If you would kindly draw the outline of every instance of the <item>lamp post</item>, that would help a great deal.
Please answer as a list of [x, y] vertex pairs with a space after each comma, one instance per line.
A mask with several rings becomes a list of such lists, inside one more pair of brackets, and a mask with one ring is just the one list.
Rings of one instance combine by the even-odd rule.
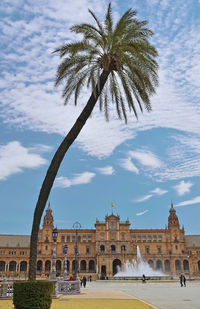
[[65, 244], [63, 248], [64, 258], [64, 280], [67, 280], [67, 256], [68, 246], [66, 245]]
[[75, 254], [75, 269], [74, 276], [74, 280], [77, 280], [78, 266], [78, 248], [77, 241], [78, 229], [82, 228], [81, 227], [81, 224], [79, 222], [75, 222], [73, 225], [73, 227], [75, 230], [75, 246], [74, 250]]
[[53, 248], [52, 263], [52, 273], [51, 277], [52, 279], [56, 279], [56, 244], [58, 233], [57, 228], [54, 228], [52, 232], [52, 238], [54, 242]]

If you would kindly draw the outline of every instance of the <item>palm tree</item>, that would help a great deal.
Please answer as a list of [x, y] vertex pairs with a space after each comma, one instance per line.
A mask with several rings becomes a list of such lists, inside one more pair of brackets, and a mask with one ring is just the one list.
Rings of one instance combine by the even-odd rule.
[[39, 197], [35, 209], [32, 229], [30, 249], [30, 257], [29, 280], [36, 279], [36, 273], [37, 245], [38, 234], [41, 218], [53, 184], [60, 165], [67, 151], [79, 134], [92, 112], [95, 105], [99, 99], [100, 110], [104, 110], [107, 121], [109, 117], [109, 106], [110, 102], [114, 103], [118, 117], [127, 123], [127, 109], [133, 112], [137, 119], [138, 116], [135, 105], [136, 102], [142, 112], [144, 106], [149, 112], [151, 109], [150, 96], [155, 93], [155, 89], [158, 84], [158, 77], [157, 75], [158, 65], [156, 61], [157, 54], [156, 50], [148, 40], [154, 33], [146, 27], [148, 21], [138, 21], [136, 18], [136, 12], [131, 9], [127, 10], [115, 25], [113, 25], [111, 5], [109, 3], [104, 22], [100, 22], [93, 12], [89, 10], [95, 22], [95, 26], [87, 23], [72, 26], [71, 31], [82, 35], [82, 39], [76, 42], [65, 44], [56, 50], [60, 55], [63, 60], [57, 69], [56, 86], [65, 81], [63, 96], [66, 104], [74, 93], [75, 106], [83, 86], [91, 87], [91, 95], [89, 99], [75, 123], [58, 148], [53, 158], [49, 167], [40, 191]]

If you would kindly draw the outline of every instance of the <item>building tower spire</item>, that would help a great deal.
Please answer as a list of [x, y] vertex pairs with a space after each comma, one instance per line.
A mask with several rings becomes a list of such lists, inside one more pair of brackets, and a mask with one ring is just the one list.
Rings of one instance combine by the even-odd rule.
[[176, 210], [174, 208], [172, 200], [171, 203], [171, 207], [169, 211], [170, 214], [168, 218], [168, 228], [170, 228], [175, 227], [180, 228], [179, 222], [178, 218], [176, 214]]
[[48, 206], [46, 210], [46, 213], [44, 217], [43, 224], [43, 228], [45, 227], [49, 227], [53, 228], [53, 221], [54, 221], [53, 219], [52, 210], [50, 206], [50, 202], [49, 201]]

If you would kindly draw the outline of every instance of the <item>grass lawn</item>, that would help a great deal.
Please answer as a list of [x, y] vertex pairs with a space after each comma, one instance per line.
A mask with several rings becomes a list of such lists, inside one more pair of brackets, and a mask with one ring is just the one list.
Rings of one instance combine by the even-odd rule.
[[[101, 299], [78, 299], [60, 300], [56, 299], [58, 300], [53, 300], [52, 303], [51, 309], [123, 309], [152, 309], [155, 308], [142, 302], [138, 300], [123, 300]], [[14, 309], [14, 307], [12, 303], [12, 300], [0, 300], [0, 309]]]

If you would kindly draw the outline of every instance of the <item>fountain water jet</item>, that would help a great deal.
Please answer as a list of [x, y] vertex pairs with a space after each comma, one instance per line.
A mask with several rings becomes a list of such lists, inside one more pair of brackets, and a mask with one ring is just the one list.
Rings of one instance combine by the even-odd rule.
[[158, 270], [154, 270], [150, 267], [148, 263], [143, 260], [139, 247], [138, 245], [137, 248], [137, 260], [134, 260], [133, 258], [132, 262], [128, 261], [123, 265], [122, 270], [118, 265], [117, 267], [118, 271], [117, 272], [114, 276], [116, 278], [124, 277], [122, 278], [130, 277], [134, 278], [138, 277], [142, 277], [142, 276], [144, 273], [146, 277], [162, 277], [166, 276], [163, 272]]

